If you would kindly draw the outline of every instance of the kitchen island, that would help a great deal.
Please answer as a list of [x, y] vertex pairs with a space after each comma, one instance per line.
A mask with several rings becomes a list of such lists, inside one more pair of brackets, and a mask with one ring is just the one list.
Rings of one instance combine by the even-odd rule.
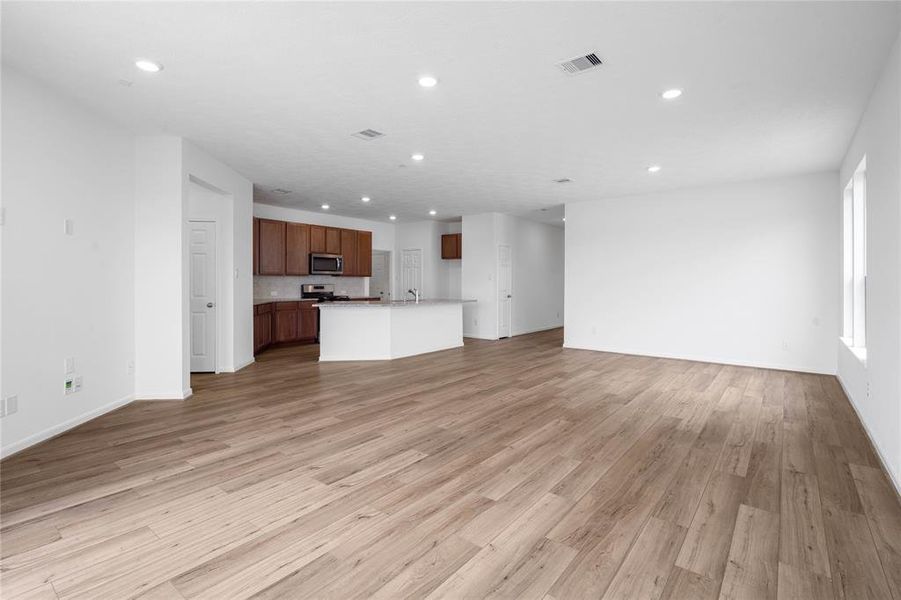
[[320, 311], [320, 361], [345, 361], [388, 360], [463, 346], [462, 328], [463, 324], [462, 310], [463, 300], [419, 300], [421, 301], [367, 302], [327, 302], [318, 304]]

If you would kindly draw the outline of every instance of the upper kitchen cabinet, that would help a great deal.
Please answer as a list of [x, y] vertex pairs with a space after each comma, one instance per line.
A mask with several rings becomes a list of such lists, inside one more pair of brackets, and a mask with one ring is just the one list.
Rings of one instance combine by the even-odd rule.
[[285, 275], [286, 257], [286, 222], [259, 218], [259, 275]]
[[441, 236], [441, 253], [442, 259], [462, 259], [462, 234], [456, 233], [458, 234], [445, 234]]
[[346, 229], [340, 229], [340, 253], [343, 257], [343, 275], [348, 276], [359, 276], [357, 263], [358, 255], [358, 231]]
[[371, 277], [372, 261], [372, 232], [368, 231], [357, 231], [357, 266], [356, 275], [363, 277]]
[[342, 242], [341, 229], [328, 227], [326, 229], [326, 234], [325, 253], [339, 255], [342, 253]]
[[306, 224], [289, 222], [286, 225], [286, 275], [308, 275], [310, 266], [309, 257], [311, 245], [311, 226]]
[[317, 225], [310, 225], [310, 253], [326, 253], [326, 227]]

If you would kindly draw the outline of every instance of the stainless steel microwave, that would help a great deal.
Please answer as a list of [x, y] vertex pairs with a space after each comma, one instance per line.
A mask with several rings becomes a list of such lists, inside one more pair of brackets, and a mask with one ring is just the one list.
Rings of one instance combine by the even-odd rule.
[[340, 255], [311, 253], [310, 256], [310, 274], [333, 275], [343, 275], [343, 257]]

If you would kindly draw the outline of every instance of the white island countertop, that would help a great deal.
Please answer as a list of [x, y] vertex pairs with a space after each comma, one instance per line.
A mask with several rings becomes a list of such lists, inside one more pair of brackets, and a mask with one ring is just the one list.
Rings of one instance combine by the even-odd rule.
[[412, 300], [408, 301], [367, 301], [363, 300], [359, 301], [339, 301], [325, 302], [317, 304], [318, 307], [340, 308], [394, 308], [419, 307], [445, 305], [457, 305], [465, 303], [473, 303], [477, 300], [443, 299], [423, 299], [418, 302]]
[[462, 308], [465, 300], [431, 299], [416, 301], [346, 301], [317, 303], [320, 310], [320, 361], [352, 361], [389, 360], [463, 346], [463, 323]]

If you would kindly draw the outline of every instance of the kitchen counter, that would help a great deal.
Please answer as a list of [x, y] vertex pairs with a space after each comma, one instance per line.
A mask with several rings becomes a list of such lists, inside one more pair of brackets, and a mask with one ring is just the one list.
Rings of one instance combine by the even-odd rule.
[[320, 361], [354, 361], [389, 360], [463, 346], [463, 323], [462, 308], [465, 301], [436, 299], [416, 301], [362, 302], [345, 301], [318, 304], [320, 319]]
[[[254, 298], [253, 303], [254, 306], [271, 303], [284, 302], [316, 302], [317, 298], [285, 297], [265, 297], [263, 298]], [[365, 298], [353, 298], [348, 302], [366, 302], [376, 304], [380, 301], [373, 297], [367, 297]]]
[[325, 306], [339, 308], [409, 308], [442, 305], [457, 305], [465, 303], [476, 302], [475, 300], [443, 299], [428, 299], [420, 300], [418, 303], [412, 300], [408, 301], [379, 301], [353, 300], [347, 301], [321, 303], [316, 306], [322, 307]]

